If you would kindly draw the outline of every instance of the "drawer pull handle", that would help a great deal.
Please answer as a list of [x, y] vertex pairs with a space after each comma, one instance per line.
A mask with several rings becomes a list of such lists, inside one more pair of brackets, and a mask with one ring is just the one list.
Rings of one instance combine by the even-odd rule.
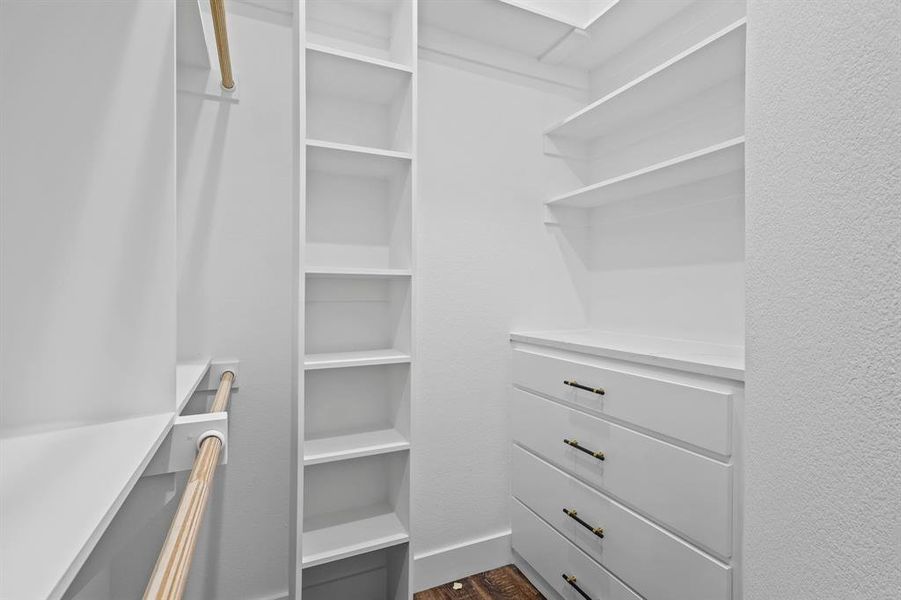
[[590, 531], [594, 534], [600, 538], [604, 538], [604, 532], [603, 528], [597, 527], [593, 527], [586, 522], [578, 516], [578, 512], [575, 510], [563, 508], [563, 512], [574, 520], [586, 529]]
[[590, 455], [599, 460], [604, 461], [605, 457], [604, 453], [600, 451], [592, 451], [588, 449], [581, 446], [577, 440], [564, 439], [563, 442], [568, 445], [580, 451]]
[[577, 580], [575, 576], [568, 575], [563, 572], [562, 576], [564, 580], [578, 592], [581, 596], [587, 600], [592, 600], [590, 596], [577, 585]]
[[605, 395], [605, 390], [602, 388], [593, 388], [579, 383], [573, 380], [564, 380], [564, 384], [575, 388], [591, 392], [595, 394], [601, 395]]

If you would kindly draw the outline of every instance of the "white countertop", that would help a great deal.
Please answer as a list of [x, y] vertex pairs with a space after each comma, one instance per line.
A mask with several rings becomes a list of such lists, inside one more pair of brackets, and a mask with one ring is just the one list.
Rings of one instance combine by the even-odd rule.
[[511, 341], [537, 345], [667, 368], [744, 382], [744, 347], [726, 345], [700, 341], [663, 338], [633, 334], [586, 329], [581, 330], [531, 331], [513, 332], [510, 337]]

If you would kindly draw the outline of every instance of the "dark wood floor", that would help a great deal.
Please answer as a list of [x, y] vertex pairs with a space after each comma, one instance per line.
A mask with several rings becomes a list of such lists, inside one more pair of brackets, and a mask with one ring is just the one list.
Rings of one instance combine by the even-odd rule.
[[520, 571], [513, 564], [501, 568], [471, 576], [458, 582], [462, 584], [462, 588], [457, 590], [453, 589], [454, 581], [416, 594], [413, 600], [544, 600], [544, 596], [537, 591]]

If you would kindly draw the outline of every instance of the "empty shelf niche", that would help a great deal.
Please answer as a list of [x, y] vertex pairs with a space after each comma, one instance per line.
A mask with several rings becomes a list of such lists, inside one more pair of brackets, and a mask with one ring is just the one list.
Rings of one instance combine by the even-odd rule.
[[410, 159], [397, 156], [364, 152], [342, 146], [308, 143], [307, 154], [306, 266], [322, 270], [353, 269], [410, 269], [411, 260], [411, 204], [412, 192]]
[[409, 353], [410, 343], [410, 278], [374, 278], [308, 277], [306, 289], [306, 314], [305, 343], [307, 358], [315, 360], [313, 355], [351, 353], [351, 358], [365, 359], [368, 352], [375, 358], [387, 357], [386, 361], [380, 361], [366, 364], [380, 364], [384, 362], [401, 362], [390, 358]]
[[409, 548], [407, 544], [404, 544], [358, 555], [342, 560], [304, 569], [303, 574], [302, 593], [304, 600], [332, 600], [341, 599], [364, 600], [407, 600], [410, 596], [408, 585]]
[[411, 66], [413, 53], [413, 0], [305, 0], [307, 43], [335, 48], [343, 52]]
[[306, 465], [343, 460], [370, 455], [404, 451], [409, 448], [410, 370], [406, 363], [341, 369], [312, 370], [305, 375], [305, 427], [304, 460]]
[[405, 543], [409, 540], [409, 453], [393, 453], [306, 466], [304, 472], [303, 567], [310, 567]]
[[412, 117], [411, 72], [396, 65], [369, 62], [322, 48], [307, 46], [307, 134], [310, 138], [364, 147], [407, 152], [412, 148]]

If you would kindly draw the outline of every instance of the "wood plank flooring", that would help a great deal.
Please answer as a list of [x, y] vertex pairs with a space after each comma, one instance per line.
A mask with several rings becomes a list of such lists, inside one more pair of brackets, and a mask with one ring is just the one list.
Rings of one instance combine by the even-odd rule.
[[462, 584], [462, 589], [454, 590], [452, 582], [427, 590], [415, 594], [414, 600], [544, 600], [544, 596], [537, 591], [515, 565], [508, 565], [494, 570], [474, 575], [458, 581]]

